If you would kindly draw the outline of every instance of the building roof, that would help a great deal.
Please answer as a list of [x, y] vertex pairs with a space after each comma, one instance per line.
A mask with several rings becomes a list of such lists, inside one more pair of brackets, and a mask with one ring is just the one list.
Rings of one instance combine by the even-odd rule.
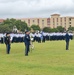
[[0, 23], [2, 23], [4, 20], [5, 19], [0, 19]]
[[60, 14], [53, 14], [50, 16], [60, 16]]

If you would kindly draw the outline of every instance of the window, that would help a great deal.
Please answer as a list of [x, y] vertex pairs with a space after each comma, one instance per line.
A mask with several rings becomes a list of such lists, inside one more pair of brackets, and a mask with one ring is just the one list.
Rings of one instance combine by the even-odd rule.
[[55, 24], [54, 17], [53, 19], [53, 26]]
[[54, 23], [54, 19], [53, 17], [53, 21]]
[[38, 18], [38, 22], [39, 24], [39, 20]]
[[48, 18], [47, 21], [47, 25], [50, 25], [50, 18]]
[[65, 20], [66, 22], [66, 17], [64, 18]]
[[65, 24], [66, 26], [66, 23]]
[[30, 19], [28, 19], [28, 23], [30, 27]]
[[44, 20], [41, 21], [44, 22]]
[[42, 20], [42, 23], [44, 23], [44, 20]]
[[28, 23], [30, 23], [30, 19], [28, 19]]
[[57, 21], [58, 23], [58, 19], [57, 17]]
[[71, 18], [69, 18], [69, 21], [71, 21]]
[[68, 26], [71, 27], [71, 25]]
[[42, 25], [44, 25], [44, 20], [42, 20]]
[[71, 22], [68, 23], [71, 24]]
[[62, 19], [61, 17], [61, 21], [62, 23]]
[[66, 22], [64, 26], [66, 27]]
[[33, 22], [35, 22], [34, 19]]

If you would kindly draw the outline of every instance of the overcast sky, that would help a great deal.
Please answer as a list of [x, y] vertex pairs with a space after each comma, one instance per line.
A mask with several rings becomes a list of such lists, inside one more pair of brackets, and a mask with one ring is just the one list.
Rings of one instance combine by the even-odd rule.
[[62, 15], [63, 16], [74, 16], [74, 0], [0, 0], [0, 18], [31, 18], [46, 17], [50, 17], [51, 14], [58, 13]]

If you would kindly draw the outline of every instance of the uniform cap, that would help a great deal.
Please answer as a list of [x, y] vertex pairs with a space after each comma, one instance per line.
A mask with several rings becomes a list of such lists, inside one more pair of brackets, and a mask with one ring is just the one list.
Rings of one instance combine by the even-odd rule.
[[28, 31], [28, 30], [24, 32], [26, 33], [30, 31]]

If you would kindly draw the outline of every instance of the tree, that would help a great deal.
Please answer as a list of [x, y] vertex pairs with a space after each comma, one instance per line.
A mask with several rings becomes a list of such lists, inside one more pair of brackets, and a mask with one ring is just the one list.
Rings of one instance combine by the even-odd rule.
[[11, 32], [12, 30], [7, 26], [9, 25], [0, 25], [0, 33], [2, 33]]
[[4, 20], [4, 23], [3, 21], [2, 25], [6, 25], [5, 24], [12, 30], [15, 25], [17, 29], [23, 32], [26, 30], [24, 29], [28, 29], [27, 22], [26, 24], [24, 20], [24, 22], [20, 20], [18, 20], [11, 18], [13, 19], [8, 19]]
[[40, 30], [40, 27], [37, 25], [32, 25], [31, 27], [34, 31], [39, 30]]
[[23, 22], [20, 20], [16, 20], [15, 25], [17, 28], [19, 30], [24, 32], [27, 28], [28, 29], [27, 23]]
[[48, 27], [46, 27], [42, 29], [44, 30], [42, 31], [47, 32], [51, 32], [51, 29]]
[[58, 32], [60, 31], [56, 28], [54, 28], [50, 30], [52, 31], [50, 32]]
[[61, 26], [58, 26], [57, 28], [59, 32], [64, 32], [65, 29]]
[[73, 31], [74, 31], [74, 27], [71, 27], [71, 26], [67, 29]]

